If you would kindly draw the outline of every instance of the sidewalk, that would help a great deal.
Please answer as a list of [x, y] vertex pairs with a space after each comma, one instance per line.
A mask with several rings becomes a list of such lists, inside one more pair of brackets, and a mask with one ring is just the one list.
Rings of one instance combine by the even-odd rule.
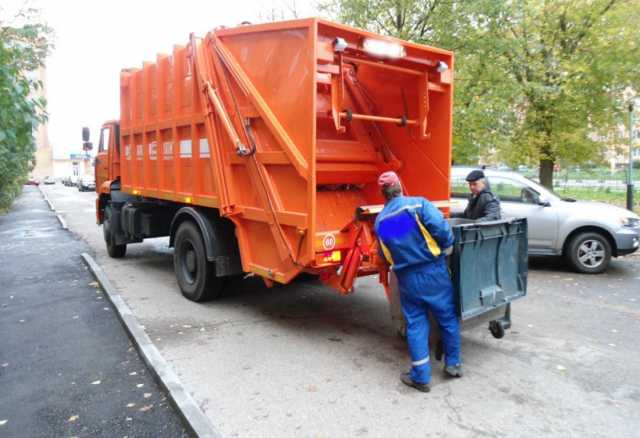
[[64, 436], [147, 437], [176, 437], [187, 436], [179, 419], [132, 346], [110, 305], [80, 258], [81, 252], [91, 252], [87, 245], [62, 229], [36, 187], [27, 186], [9, 213], [0, 216], [0, 437], [60, 437]]

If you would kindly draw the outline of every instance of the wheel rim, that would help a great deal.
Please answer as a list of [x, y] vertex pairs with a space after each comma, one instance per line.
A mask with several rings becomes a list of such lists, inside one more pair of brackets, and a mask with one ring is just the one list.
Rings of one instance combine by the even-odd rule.
[[594, 239], [590, 239], [582, 242], [579, 246], [577, 252], [577, 257], [580, 263], [586, 267], [591, 268], [595, 268], [599, 266], [604, 262], [605, 256], [605, 250], [604, 245], [599, 241]]
[[193, 244], [189, 241], [184, 241], [181, 246], [181, 268], [183, 276], [187, 283], [191, 285], [195, 283], [197, 279], [198, 271], [196, 252]]

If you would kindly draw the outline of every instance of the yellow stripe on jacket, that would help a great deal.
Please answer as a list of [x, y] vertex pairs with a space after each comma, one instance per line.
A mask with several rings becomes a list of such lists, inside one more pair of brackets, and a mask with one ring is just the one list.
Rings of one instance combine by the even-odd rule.
[[392, 266], [394, 265], [390, 250], [388, 248], [382, 241], [381, 239], [378, 239], [379, 242], [384, 255], [388, 263]]
[[441, 249], [437, 243], [422, 223], [417, 214], [415, 214], [415, 218], [419, 228], [421, 232], [425, 239], [428, 248], [434, 257], [438, 257], [441, 253]]

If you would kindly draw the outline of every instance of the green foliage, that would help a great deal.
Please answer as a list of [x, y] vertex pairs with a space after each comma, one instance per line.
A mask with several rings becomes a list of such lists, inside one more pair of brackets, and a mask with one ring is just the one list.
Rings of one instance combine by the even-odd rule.
[[478, 157], [494, 155], [510, 164], [539, 164], [541, 183], [551, 187], [553, 164], [571, 164], [597, 160], [602, 145], [591, 138], [591, 134], [610, 130], [621, 120], [624, 109], [623, 91], [640, 81], [640, 70], [636, 67], [640, 56], [640, 0], [519, 0], [511, 1], [479, 0], [328, 0], [321, 4], [327, 13], [340, 21], [377, 32], [453, 50], [456, 55], [454, 115], [454, 158], [457, 163], [477, 163]]
[[20, 191], [29, 171], [33, 168], [35, 147], [34, 134], [38, 125], [46, 119], [45, 104], [43, 99], [36, 97], [36, 92], [43, 85], [33, 77], [33, 72], [42, 66], [50, 45], [48, 41], [52, 32], [46, 25], [32, 22], [38, 11], [28, 9], [13, 18], [23, 24], [16, 26], [0, 20], [0, 210], [8, 208], [14, 198]]

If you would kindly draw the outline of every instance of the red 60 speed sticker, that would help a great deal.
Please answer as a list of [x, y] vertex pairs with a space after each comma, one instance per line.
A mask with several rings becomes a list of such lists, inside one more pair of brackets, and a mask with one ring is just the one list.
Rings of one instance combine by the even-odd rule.
[[336, 243], [336, 239], [334, 234], [326, 234], [323, 239], [323, 248], [326, 250], [330, 250], [334, 248]]

